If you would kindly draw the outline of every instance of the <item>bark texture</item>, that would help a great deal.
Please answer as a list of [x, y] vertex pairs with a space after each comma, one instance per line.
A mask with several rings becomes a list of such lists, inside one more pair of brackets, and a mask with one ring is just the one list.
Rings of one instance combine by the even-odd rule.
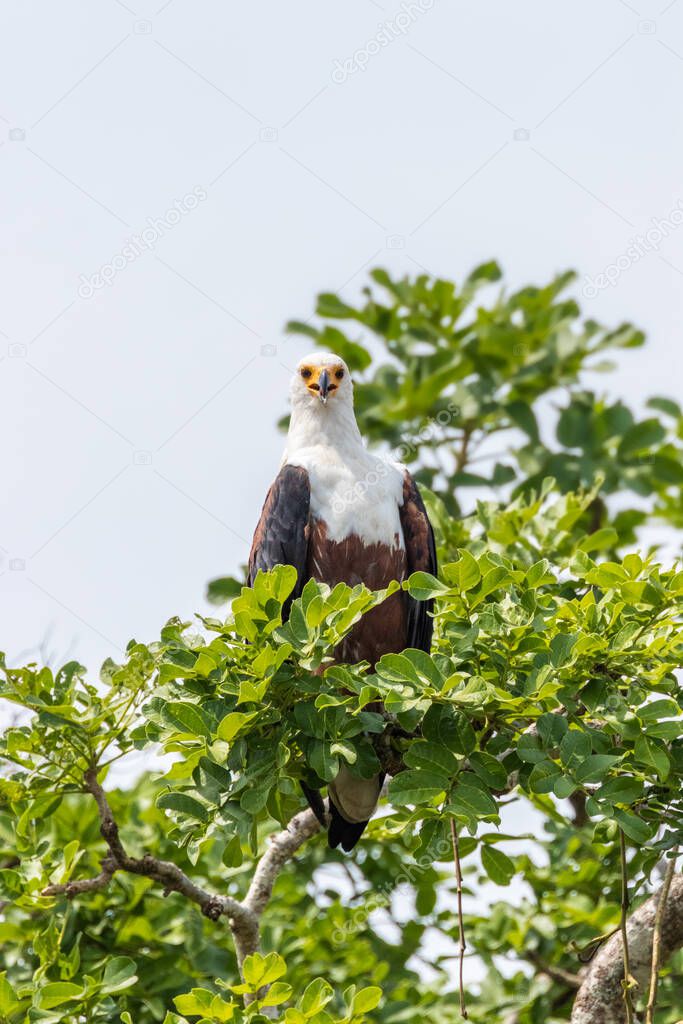
[[[572, 1010], [571, 1024], [626, 1024], [626, 1015], [622, 985], [624, 970], [622, 937], [616, 932], [597, 953], [584, 977]], [[629, 919], [627, 929], [631, 974], [638, 984], [634, 994], [634, 1002], [643, 1005], [647, 999], [652, 958], [653, 938], [660, 890], [639, 907]], [[673, 878], [661, 919], [661, 964], [664, 965], [669, 957], [683, 946], [683, 873]]]

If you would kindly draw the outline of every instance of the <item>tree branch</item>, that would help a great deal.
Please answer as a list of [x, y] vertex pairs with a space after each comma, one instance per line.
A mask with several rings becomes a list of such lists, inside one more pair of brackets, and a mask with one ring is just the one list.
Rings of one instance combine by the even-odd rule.
[[282, 868], [294, 855], [305, 842], [319, 831], [321, 826], [310, 808], [296, 814], [284, 830], [271, 837], [269, 847], [258, 863], [248, 891], [242, 905], [257, 917], [262, 914], [271, 896], [275, 879]]
[[91, 793], [98, 807], [101, 822], [100, 830], [110, 852], [102, 859], [100, 872], [96, 877], [47, 886], [41, 894], [47, 896], [65, 895], [69, 900], [81, 894], [98, 890], [107, 886], [118, 869], [151, 878], [163, 886], [165, 894], [176, 891], [198, 905], [204, 915], [216, 922], [222, 915], [228, 918], [234, 941], [240, 973], [245, 957], [258, 950], [260, 918], [270, 898], [277, 875], [305, 841], [317, 832], [320, 826], [312, 812], [307, 810], [297, 814], [283, 831], [271, 837], [270, 846], [259, 862], [246, 897], [243, 901], [211, 893], [198, 886], [174, 863], [146, 854], [141, 859], [129, 856], [122, 843], [117, 825], [105, 792], [97, 779], [97, 767], [87, 769], [84, 778], [86, 790]]
[[464, 424], [460, 447], [456, 452], [456, 473], [464, 470], [468, 460], [468, 449], [474, 428], [474, 424], [468, 422]]
[[49, 896], [65, 895], [69, 900], [81, 894], [105, 888], [109, 883], [118, 866], [113, 857], [109, 856], [101, 860], [102, 871], [97, 876], [61, 884], [52, 884], [43, 889], [41, 895]]
[[[571, 1024], [624, 1024], [626, 1017], [622, 986], [623, 974], [623, 946], [621, 932], [616, 932], [593, 959], [577, 995], [572, 1012]], [[628, 920], [627, 931], [630, 960], [630, 972], [637, 982], [639, 992], [645, 992], [651, 971], [653, 942], [661, 890], [642, 904]], [[683, 874], [677, 874], [671, 882], [668, 897], [662, 911], [659, 943], [661, 963], [665, 962], [674, 952], [683, 946]]]

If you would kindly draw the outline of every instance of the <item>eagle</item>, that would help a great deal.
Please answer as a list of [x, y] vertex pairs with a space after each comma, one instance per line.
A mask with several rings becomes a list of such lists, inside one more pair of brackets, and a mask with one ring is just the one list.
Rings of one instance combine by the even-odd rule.
[[[248, 584], [253, 585], [257, 573], [285, 563], [297, 569], [297, 584], [291, 599], [298, 597], [309, 578], [333, 587], [342, 581], [352, 587], [360, 583], [376, 591], [419, 570], [436, 574], [437, 564], [433, 530], [416, 483], [403, 465], [372, 453], [365, 446], [355, 417], [351, 374], [344, 360], [335, 354], [316, 352], [299, 361], [291, 382], [291, 416], [286, 447], [278, 475], [268, 491], [253, 539], [248, 566]], [[362, 617], [333, 652], [334, 663], [368, 662], [372, 668], [383, 655], [415, 648], [429, 653], [433, 629], [430, 602], [416, 602], [407, 592], [400, 589]], [[328, 814], [319, 792], [302, 783], [304, 794], [323, 826], [328, 826], [329, 846], [350, 851], [356, 845], [379, 801], [384, 775], [362, 780], [344, 765], [328, 787]]]

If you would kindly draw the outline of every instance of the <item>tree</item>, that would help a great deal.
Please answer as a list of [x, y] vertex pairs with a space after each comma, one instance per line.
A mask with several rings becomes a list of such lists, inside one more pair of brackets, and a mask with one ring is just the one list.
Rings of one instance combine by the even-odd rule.
[[[415, 598], [437, 600], [433, 655], [411, 650], [368, 665], [334, 666], [314, 675], [352, 624], [389, 593], [308, 583], [285, 622], [281, 613], [296, 579], [288, 566], [258, 577], [252, 590], [226, 577], [209, 586], [215, 602], [233, 598], [229, 609], [196, 625], [172, 619], [150, 645], [131, 640], [123, 663], [105, 662], [98, 682], [73, 661], [61, 668], [2, 665], [2, 696], [26, 710], [27, 719], [2, 737], [0, 857], [2, 967], [0, 1020], [140, 1024], [280, 1019], [290, 1024], [405, 1020], [501, 1022], [674, 1022], [682, 1006], [683, 878], [674, 868], [683, 833], [681, 707], [683, 571], [658, 563], [656, 549], [635, 553], [637, 527], [654, 520], [680, 528], [683, 419], [675, 402], [654, 397], [645, 418], [585, 388], [586, 373], [605, 368], [604, 353], [643, 344], [643, 335], [627, 324], [611, 332], [582, 318], [575, 302], [562, 297], [572, 275], [509, 295], [492, 293], [501, 273], [494, 263], [477, 268], [461, 286], [425, 277], [396, 281], [378, 269], [358, 309], [329, 294], [318, 299], [319, 322], [289, 325], [344, 357], [354, 370], [361, 429], [417, 470], [438, 535], [440, 578], [418, 573], [404, 584]], [[391, 776], [385, 800], [352, 859], [329, 851], [300, 794], [299, 781], [329, 782], [343, 763], [363, 777], [383, 769]], [[160, 749], [175, 756], [169, 770], [146, 774], [128, 791], [107, 788], [107, 768], [132, 750]], [[501, 813], [523, 802], [536, 808], [544, 829], [531, 838], [500, 830]], [[486, 913], [469, 911], [462, 899], [481, 878], [499, 886], [502, 896]], [[466, 950], [481, 958], [484, 980], [460, 983]]]

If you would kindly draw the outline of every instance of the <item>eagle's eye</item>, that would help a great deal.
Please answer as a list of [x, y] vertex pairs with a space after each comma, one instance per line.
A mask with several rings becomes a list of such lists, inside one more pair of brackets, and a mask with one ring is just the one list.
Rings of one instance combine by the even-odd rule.
[[311, 377], [312, 373], [311, 369], [307, 368], [302, 368], [301, 373], [302, 378], [307, 379]]
[[344, 375], [344, 370], [342, 369], [338, 369], [335, 374], [336, 379], [339, 380], [343, 379]]

